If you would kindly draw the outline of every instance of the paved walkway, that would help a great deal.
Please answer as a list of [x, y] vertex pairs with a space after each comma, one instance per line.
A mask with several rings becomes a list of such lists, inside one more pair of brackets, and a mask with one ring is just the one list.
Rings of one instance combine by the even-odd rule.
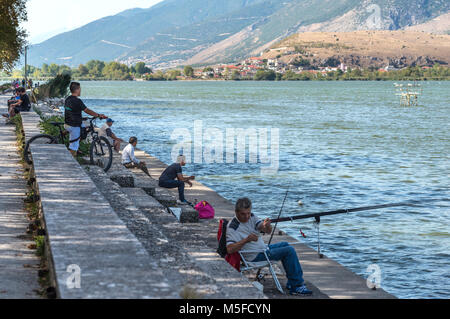
[[[16, 299], [17, 298], [38, 298], [39, 296], [36, 291], [40, 289], [37, 272], [38, 273], [39, 259], [35, 254], [35, 250], [31, 250], [26, 247], [34, 242], [26, 235], [26, 230], [29, 223], [24, 210], [24, 201], [26, 190], [26, 183], [22, 176], [22, 167], [20, 163], [20, 158], [17, 153], [15, 129], [14, 125], [6, 125], [3, 117], [0, 121], [0, 298]], [[6, 109], [7, 97], [0, 96], [0, 113], [6, 113]]]

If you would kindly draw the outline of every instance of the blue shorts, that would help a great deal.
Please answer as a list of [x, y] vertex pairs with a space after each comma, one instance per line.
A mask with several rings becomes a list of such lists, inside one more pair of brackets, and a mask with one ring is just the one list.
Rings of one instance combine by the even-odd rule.
[[65, 129], [70, 133], [69, 140], [75, 142], [70, 143], [69, 148], [70, 150], [74, 151], [78, 151], [80, 143], [81, 128], [79, 127], [73, 127], [68, 125], [64, 125]]

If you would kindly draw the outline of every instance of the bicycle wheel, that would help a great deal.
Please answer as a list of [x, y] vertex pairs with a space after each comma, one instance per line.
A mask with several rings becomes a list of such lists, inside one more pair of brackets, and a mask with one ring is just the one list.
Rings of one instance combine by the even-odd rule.
[[90, 159], [91, 165], [97, 165], [103, 168], [106, 173], [109, 170], [112, 164], [113, 157], [112, 148], [110, 142], [106, 138], [102, 136], [93, 140], [90, 147]]
[[32, 164], [31, 158], [30, 145], [33, 144], [57, 144], [57, 139], [53, 136], [45, 134], [40, 134], [35, 136], [34, 136], [27, 142], [23, 152], [23, 157], [26, 163], [30, 165]]

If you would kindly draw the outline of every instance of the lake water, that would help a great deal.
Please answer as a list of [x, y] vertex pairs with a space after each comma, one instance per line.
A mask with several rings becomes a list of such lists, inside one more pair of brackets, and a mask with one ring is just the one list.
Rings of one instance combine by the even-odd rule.
[[[321, 246], [324, 254], [338, 261], [356, 273], [368, 277], [368, 265], [375, 264], [381, 268], [381, 287], [400, 298], [450, 298], [450, 187], [449, 183], [450, 161], [450, 82], [422, 82], [423, 93], [418, 107], [401, 107], [392, 82], [84, 82], [82, 95], [88, 106], [115, 119], [114, 132], [123, 137], [137, 135], [140, 139], [139, 147], [167, 163], [171, 162], [171, 149], [177, 141], [171, 140], [173, 129], [186, 128], [193, 134], [194, 120], [203, 120], [203, 127], [216, 127], [225, 134], [226, 128], [278, 128], [280, 136], [279, 169], [277, 173], [262, 176], [260, 168], [266, 164], [189, 164], [184, 172], [197, 175], [200, 181], [232, 201], [247, 195], [253, 200], [255, 213], [262, 217], [276, 217], [287, 188], [291, 187], [282, 216], [372, 205], [410, 201], [424, 204], [420, 207], [401, 207], [342, 215], [324, 217], [320, 226]], [[304, 220], [300, 222], [279, 224], [281, 228], [313, 248], [317, 248], [317, 229], [312, 220]], [[300, 227], [308, 237], [300, 239]], [[305, 204], [301, 208], [298, 204], [299, 199]]]

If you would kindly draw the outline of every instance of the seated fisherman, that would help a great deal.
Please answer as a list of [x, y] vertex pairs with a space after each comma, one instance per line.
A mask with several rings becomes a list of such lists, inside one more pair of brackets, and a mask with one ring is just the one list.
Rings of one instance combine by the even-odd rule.
[[14, 96], [9, 99], [8, 102], [8, 114], [9, 112], [10, 106], [13, 104], [18, 103], [16, 102], [20, 99], [20, 95], [17, 88], [16, 90], [15, 88], [14, 92]]
[[182, 173], [182, 167], [186, 165], [186, 159], [184, 155], [180, 155], [177, 159], [177, 163], [175, 163], [166, 168], [159, 178], [159, 186], [165, 188], [171, 189], [174, 188], [178, 188], [179, 196], [178, 203], [192, 205], [185, 199], [184, 192], [185, 182], [192, 188], [192, 180], [195, 180], [195, 176], [185, 177]]
[[[261, 220], [251, 213], [252, 204], [249, 198], [242, 198], [237, 201], [235, 208], [235, 212], [236, 216], [231, 220], [227, 227], [226, 235], [227, 243], [227, 253], [231, 255], [242, 250], [266, 250], [268, 256], [270, 260], [279, 261], [281, 260], [288, 279], [287, 287], [291, 295], [311, 295], [312, 293], [304, 284], [302, 269], [298, 257], [294, 248], [285, 242], [271, 245], [267, 247], [262, 238], [261, 232], [268, 234], [272, 233], [271, 219]], [[252, 262], [257, 262], [266, 260], [263, 252], [259, 253], [248, 253], [244, 254], [245, 259]]]
[[120, 152], [120, 148], [121, 142], [125, 142], [123, 140], [119, 138], [113, 133], [111, 128], [114, 122], [112, 119], [107, 119], [106, 123], [101, 127], [99, 131], [99, 135], [104, 137], [108, 139], [108, 140], [111, 144], [116, 152], [118, 153]]
[[122, 153], [122, 163], [127, 169], [138, 168], [139, 168], [150, 177], [152, 177], [151, 176], [146, 166], [145, 162], [142, 162], [137, 159], [134, 154], [135, 149], [137, 145], [138, 140], [137, 137], [131, 137], [129, 140], [129, 144], [125, 147]]
[[21, 112], [26, 112], [30, 111], [31, 107], [31, 103], [25, 89], [24, 88], [20, 88], [16, 90], [19, 95], [18, 94], [18, 99], [15, 101], [11, 101], [11, 102], [7, 104], [9, 105], [8, 114], [3, 114], [3, 116], [12, 119], [13, 117]]

